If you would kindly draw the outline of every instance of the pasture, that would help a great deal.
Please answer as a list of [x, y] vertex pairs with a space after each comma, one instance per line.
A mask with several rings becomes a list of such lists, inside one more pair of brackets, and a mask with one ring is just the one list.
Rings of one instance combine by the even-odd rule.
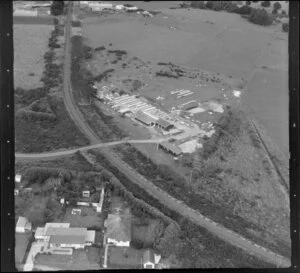
[[[165, 6], [155, 8], [163, 12], [152, 18], [145, 18], [139, 15], [130, 15], [122, 14], [99, 17], [87, 20], [83, 25], [83, 34], [87, 39], [87, 43], [93, 47], [103, 46], [108, 47], [110, 43], [115, 48], [126, 50], [129, 56], [136, 56], [145, 62], [151, 62], [151, 67], [155, 70], [158, 62], [168, 62], [187, 67], [224, 74], [224, 79], [228, 77], [236, 80], [243, 79], [251, 82], [245, 87], [248, 92], [243, 106], [255, 113], [255, 117], [265, 125], [270, 134], [279, 137], [278, 144], [284, 149], [288, 148], [287, 130], [288, 126], [287, 120], [288, 112], [287, 103], [288, 99], [287, 72], [287, 34], [281, 33], [281, 25], [274, 25], [265, 27], [252, 24], [237, 14], [231, 14], [224, 12], [216, 12], [207, 10], [185, 9], [169, 9]], [[169, 109], [177, 105], [193, 99], [203, 101], [219, 97], [219, 88], [211, 85], [206, 88], [197, 87], [184, 78], [176, 79], [153, 77], [151, 69], [146, 69], [148, 73], [148, 79], [142, 79], [149, 84], [138, 92], [156, 102], [156, 97], [161, 96], [169, 98], [159, 102], [163, 108]], [[170, 91], [176, 89], [189, 89], [196, 92], [191, 96], [183, 97], [181, 102], [169, 95]], [[129, 71], [128, 67], [119, 72], [124, 76]], [[142, 71], [134, 70], [135, 76], [139, 78]], [[266, 70], [254, 70], [264, 65]], [[139, 6], [138, 1], [135, 5]], [[278, 95], [274, 96], [275, 91]]]
[[28, 25], [14, 24], [13, 28], [14, 34], [14, 88], [20, 87], [24, 89], [32, 89], [44, 86], [41, 79], [44, 68], [44, 55], [48, 48], [48, 38], [50, 37], [50, 33], [53, 29], [53, 26], [49, 25]]

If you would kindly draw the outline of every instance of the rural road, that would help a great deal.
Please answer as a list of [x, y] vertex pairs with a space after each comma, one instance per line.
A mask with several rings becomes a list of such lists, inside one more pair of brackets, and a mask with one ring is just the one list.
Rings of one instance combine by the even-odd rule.
[[97, 148], [113, 146], [121, 144], [129, 143], [133, 143], [137, 144], [141, 143], [145, 144], [150, 143], [148, 144], [155, 143], [159, 143], [168, 139], [169, 138], [156, 138], [158, 139], [154, 139], [128, 140], [123, 140], [111, 142], [101, 143], [81, 147], [67, 150], [39, 153], [16, 153], [15, 156], [18, 159], [47, 159], [47, 158], [63, 156], [74, 154], [77, 152], [82, 151], [86, 151], [92, 149], [97, 149]]
[[[196, 224], [206, 229], [221, 239], [233, 245], [241, 248], [253, 255], [277, 266], [278, 267], [290, 267], [290, 260], [253, 243], [240, 235], [222, 226], [203, 216], [203, 215], [187, 206], [187, 205], [171, 196], [157, 187], [150, 181], [147, 180], [129, 166], [117, 156], [116, 156], [106, 147], [110, 145], [104, 143], [100, 144], [97, 136], [89, 126], [85, 122], [81, 114], [77, 108], [71, 92], [70, 83], [70, 23], [72, 4], [69, 0], [69, 7], [67, 16], [66, 31], [65, 63], [64, 72], [64, 99], [65, 105], [71, 117], [80, 130], [89, 138], [92, 145], [91, 146], [83, 147], [82, 149], [101, 148], [101, 154], [105, 157], [125, 175], [134, 183], [141, 187], [160, 202], [170, 209], [175, 211], [184, 217], [188, 218]], [[16, 154], [16, 158], [38, 158], [53, 154], [54, 153], [46, 153], [42, 154]], [[63, 151], [61, 152], [56, 152], [56, 155], [66, 155], [70, 151]], [[72, 149], [70, 153], [75, 152]]]

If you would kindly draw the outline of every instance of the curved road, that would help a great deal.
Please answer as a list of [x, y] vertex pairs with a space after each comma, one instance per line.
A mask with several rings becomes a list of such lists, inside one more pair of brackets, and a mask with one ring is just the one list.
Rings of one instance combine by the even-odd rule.
[[[288, 267], [291, 265], [290, 260], [256, 244], [244, 238], [240, 235], [218, 224], [207, 218], [198, 212], [192, 209], [182, 202], [171, 196], [157, 187], [150, 181], [147, 180], [139, 174], [118, 157], [109, 151], [106, 144], [99, 144], [98, 137], [93, 131], [85, 122], [81, 114], [77, 108], [70, 89], [70, 42], [70, 21], [72, 4], [69, 0], [69, 7], [67, 16], [66, 33], [66, 41], [65, 54], [66, 61], [64, 69], [64, 101], [70, 115], [74, 122], [86, 136], [90, 139], [91, 143], [96, 145], [89, 146], [88, 150], [94, 147], [101, 149], [103, 155], [125, 175], [134, 183], [135, 183], [141, 187], [167, 207], [188, 218], [195, 223], [208, 230], [216, 236], [233, 245], [241, 248], [253, 255], [277, 266], [278, 267]], [[56, 152], [60, 155], [64, 155], [68, 154], [68, 150], [61, 152]], [[30, 155], [24, 155], [23, 153], [23, 157], [28, 157]], [[34, 157], [39, 157], [39, 155], [35, 155]], [[17, 158], [22, 156], [19, 154]]]

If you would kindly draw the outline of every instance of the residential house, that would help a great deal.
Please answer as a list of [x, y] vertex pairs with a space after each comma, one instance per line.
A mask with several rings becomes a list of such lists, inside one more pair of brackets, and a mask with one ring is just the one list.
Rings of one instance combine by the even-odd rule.
[[32, 226], [30, 222], [29, 222], [27, 218], [20, 216], [19, 216], [16, 226], [16, 232], [19, 233], [23, 233], [30, 232], [32, 228]]
[[68, 248], [81, 249], [87, 246], [92, 245], [95, 241], [95, 230], [88, 230], [85, 228], [73, 228], [69, 227], [70, 223], [47, 223], [44, 228], [37, 228], [35, 238], [41, 241], [49, 242], [49, 247], [57, 249], [62, 248]]

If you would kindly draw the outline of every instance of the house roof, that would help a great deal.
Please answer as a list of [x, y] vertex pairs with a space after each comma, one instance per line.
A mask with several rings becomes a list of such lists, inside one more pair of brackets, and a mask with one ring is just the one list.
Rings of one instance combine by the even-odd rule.
[[15, 177], [15, 182], [20, 183], [22, 178], [23, 177], [19, 174], [16, 174]]
[[20, 216], [19, 216], [16, 226], [19, 227], [25, 227], [26, 226], [28, 222], [27, 218]]
[[146, 124], [148, 124], [155, 123], [156, 121], [156, 120], [147, 114], [141, 111], [138, 111], [135, 116], [135, 118]]
[[35, 237], [41, 236], [44, 236], [45, 230], [45, 228], [39, 227], [36, 228]]
[[160, 119], [156, 121], [156, 123], [164, 128], [166, 128], [174, 125], [172, 125], [172, 124], [165, 120], [160, 118]]
[[45, 235], [48, 236], [55, 236], [53, 235], [67, 236], [71, 235], [72, 236], [86, 236], [87, 232], [87, 229], [85, 228], [64, 228], [50, 227], [46, 230]]
[[64, 234], [66, 235], [52, 235], [50, 238], [50, 244], [85, 244], [86, 240], [86, 233], [84, 236], [83, 234], [79, 235], [71, 235], [73, 234], [68, 235]]
[[106, 220], [106, 230], [107, 228], [106, 234], [107, 238], [110, 238], [119, 241], [127, 242], [125, 241], [131, 241], [131, 222], [130, 215], [118, 214], [108, 214], [108, 216]]
[[175, 154], [176, 155], [178, 155], [182, 153], [182, 150], [178, 147], [172, 144], [167, 141], [163, 141], [165, 142], [161, 142], [160, 145], [161, 146], [171, 152]]
[[150, 249], [148, 249], [144, 251], [143, 256], [143, 263], [152, 263], [154, 264], [155, 263], [155, 259], [154, 252]]
[[86, 239], [84, 239], [88, 242], [95, 242], [96, 231], [94, 230], [88, 230], [87, 233]]

